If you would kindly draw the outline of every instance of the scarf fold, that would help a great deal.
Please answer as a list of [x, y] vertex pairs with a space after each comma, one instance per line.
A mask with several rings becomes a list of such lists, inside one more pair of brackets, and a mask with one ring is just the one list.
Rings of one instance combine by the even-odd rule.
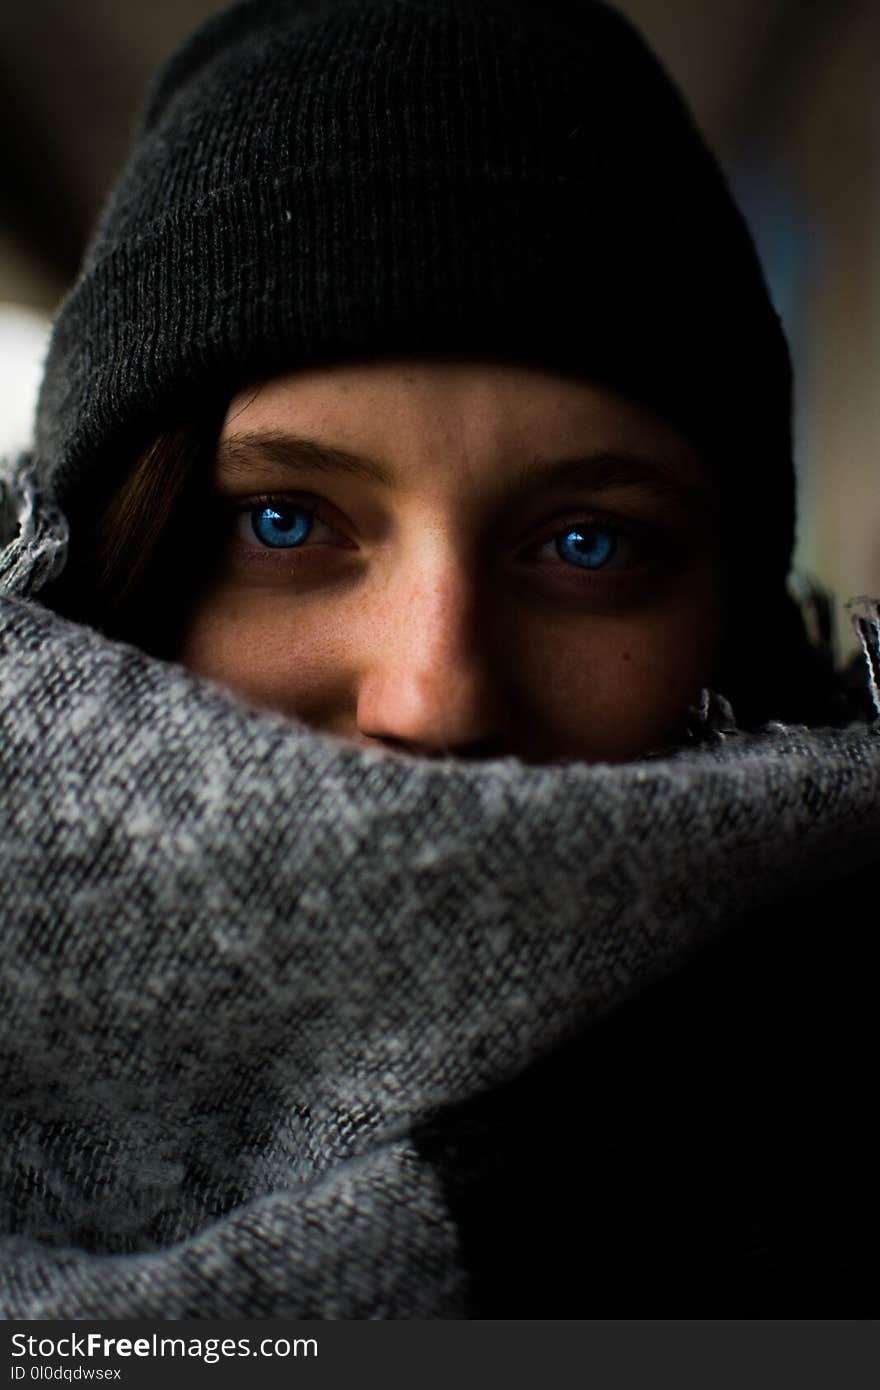
[[362, 750], [251, 707], [222, 688], [51, 613], [35, 596], [63, 564], [64, 518], [22, 485], [23, 469], [5, 480], [6, 549], [0, 555], [0, 1087], [5, 1145], [0, 1163], [0, 1312], [7, 1317], [458, 1317], [467, 1312], [468, 1254], [441, 1169], [415, 1138], [447, 1111], [489, 1099], [575, 1042], [754, 917], [874, 872], [880, 860], [880, 746], [875, 725], [828, 731], [773, 725], [758, 735], [722, 732], [704, 746], [623, 766], [526, 767], [513, 760], [478, 765], [405, 759]]

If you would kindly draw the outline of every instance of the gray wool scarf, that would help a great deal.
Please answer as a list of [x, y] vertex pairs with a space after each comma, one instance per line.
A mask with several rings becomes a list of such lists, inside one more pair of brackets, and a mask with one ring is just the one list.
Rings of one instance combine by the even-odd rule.
[[64, 562], [64, 521], [29, 488], [27, 467], [8, 472], [0, 512], [7, 545], [0, 555], [0, 1097], [0, 1314], [8, 1318], [434, 1318], [466, 1315], [469, 1261], [441, 1173], [412, 1138], [424, 1121], [491, 1095], [678, 969], [747, 914], [880, 868], [880, 739], [864, 724], [837, 731], [773, 726], [758, 735], [714, 732], [700, 746], [622, 766], [526, 767], [512, 760], [477, 765], [372, 754], [253, 708], [218, 686], [56, 616], [34, 597]]

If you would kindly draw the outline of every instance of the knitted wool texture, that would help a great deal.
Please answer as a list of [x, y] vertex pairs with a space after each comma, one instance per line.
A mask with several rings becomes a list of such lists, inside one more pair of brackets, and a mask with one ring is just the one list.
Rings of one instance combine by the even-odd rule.
[[249, 0], [209, 23], [172, 59], [152, 90], [131, 156], [88, 249], [82, 273], [57, 318], [37, 418], [37, 458], [60, 501], [86, 477], [119, 480], [139, 450], [191, 412], [203, 395], [222, 402], [246, 382], [287, 368], [389, 354], [481, 355], [567, 371], [614, 386], [667, 416], [702, 448], [718, 480], [720, 516], [741, 516], [744, 496], [761, 502], [749, 507], [751, 575], [772, 589], [787, 575], [794, 525], [788, 354], [749, 236], [718, 169], [666, 75], [627, 22], [601, 4], [565, 5], [506, 0]]
[[[880, 867], [880, 742], [868, 727], [825, 733], [778, 726], [759, 737], [723, 736], [690, 753], [618, 767], [438, 763], [369, 754], [249, 707], [224, 690], [52, 614], [33, 598], [64, 557], [64, 521], [39, 498], [27, 467], [6, 479], [4, 515], [20, 527], [0, 558], [0, 1082], [4, 1142], [0, 1162], [0, 1311], [4, 1317], [449, 1317], [469, 1315], [473, 1257], [454, 1195], [472, 1122], [440, 1154], [431, 1138], [460, 1106], [482, 1108], [567, 1040], [594, 1037], [597, 1025], [749, 916], [801, 896], [813, 901]], [[606, 1066], [565, 1068], [548, 1118], [529, 1090], [513, 1104], [514, 1133], [502, 1143], [492, 1110], [479, 1146], [515, 1186], [498, 1237], [517, 1242], [496, 1260], [492, 1287], [517, 1255], [526, 1263], [515, 1284], [529, 1314], [541, 1309], [562, 1231], [536, 1266], [522, 1235], [548, 1210], [580, 1112], [589, 1139], [568, 1191], [568, 1223], [583, 1220], [597, 1275], [564, 1284], [566, 1313], [627, 1312], [645, 1270], [654, 1271], [654, 1310], [750, 1310], [787, 1310], [803, 1269], [822, 1306], [849, 1309], [864, 1225], [846, 1214], [868, 1147], [852, 1142], [847, 1073], [860, 1065], [844, 1032], [819, 1033], [819, 1062], [792, 1006], [801, 991], [796, 957], [786, 957], [780, 983], [770, 967], [777, 922], [760, 934], [723, 1025], [734, 1081], [713, 1060], [706, 1082], [682, 1080], [710, 1047], [711, 1012], [666, 1074], [651, 1072], [664, 1035], [652, 1024], [609, 1135], [600, 1127]], [[605, 1147], [656, 1089], [684, 1086], [685, 1139], [667, 1103], [638, 1142], [622, 1187], [595, 1175]], [[778, 996], [781, 1034], [760, 1041], [759, 1076], [769, 1077], [770, 1105], [749, 1094], [741, 1133], [730, 1125], [763, 980]], [[772, 1127], [795, 1093], [803, 1065], [814, 1134], [775, 1186]], [[826, 1130], [848, 1176], [832, 1208], [810, 1187], [810, 1221], [798, 1227]], [[832, 1008], [841, 922], [823, 948], [822, 999], [808, 999], [811, 1028]], [[672, 1230], [656, 1246], [642, 1215], [671, 1203]], [[757, 1213], [755, 1183], [769, 1183], [770, 1243]], [[677, 1296], [675, 1251], [685, 1245], [690, 1259]], [[840, 1038], [847, 1039], [847, 1072], [829, 1062]], [[846, 1020], [854, 1013], [859, 967], [847, 984]], [[713, 1123], [721, 1126], [717, 1147], [698, 1157]], [[782, 1219], [794, 1191], [793, 1235]]]
[[[622, 767], [442, 763], [368, 754], [249, 707], [224, 689], [52, 614], [38, 600], [65, 563], [64, 501], [89, 477], [120, 474], [137, 449], [207, 390], [216, 395], [261, 372], [384, 352], [477, 352], [580, 372], [648, 401], [702, 443], [730, 512], [747, 489], [760, 489], [751, 542], [770, 586], [786, 571], [792, 527], [787, 355], [743, 224], [677, 96], [631, 29], [603, 7], [443, 0], [254, 1], [210, 23], [158, 79], [131, 158], [56, 326], [39, 410], [36, 469], [24, 463], [0, 487], [0, 1176], [0, 1314], [7, 1317], [429, 1317], [526, 1315], [863, 1313], [854, 1294], [877, 1246], [856, 1207], [875, 1180], [859, 1124], [858, 982], [874, 978], [840, 921], [862, 875], [876, 884], [880, 835], [880, 746], [873, 730], [815, 731], [777, 726], [754, 738], [707, 727], [703, 747]], [[838, 917], [811, 977], [800, 970], [807, 924], [796, 913], [797, 950], [782, 929], [792, 904], [833, 899]], [[746, 942], [741, 969], [705, 970], [658, 1019], [656, 995], [727, 941]], [[578, 1240], [576, 1276], [561, 1275], [561, 1240]]]

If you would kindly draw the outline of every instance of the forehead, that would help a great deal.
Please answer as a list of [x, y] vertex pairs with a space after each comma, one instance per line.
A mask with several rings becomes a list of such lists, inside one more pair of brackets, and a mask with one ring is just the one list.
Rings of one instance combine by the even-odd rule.
[[[436, 478], [462, 485], [539, 463], [588, 455], [643, 460], [674, 481], [696, 484], [703, 476], [699, 458], [681, 434], [647, 408], [604, 386], [530, 366], [475, 360], [389, 359], [297, 371], [280, 375], [243, 391], [230, 403], [220, 439], [233, 448], [238, 441], [283, 440], [285, 436], [327, 445], [372, 467], [376, 479], [394, 483]], [[232, 457], [228, 447], [220, 458]]]

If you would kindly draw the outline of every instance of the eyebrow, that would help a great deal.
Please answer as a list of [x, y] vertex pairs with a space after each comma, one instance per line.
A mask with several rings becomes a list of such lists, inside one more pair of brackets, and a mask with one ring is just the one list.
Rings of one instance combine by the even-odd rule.
[[[518, 490], [524, 492], [540, 491], [550, 486], [602, 489], [631, 488], [685, 505], [693, 504], [704, 490], [699, 482], [682, 479], [673, 464], [628, 451], [604, 452], [557, 460], [532, 459], [515, 470], [512, 474]], [[367, 482], [388, 485], [393, 481], [393, 473], [381, 460], [296, 433], [269, 431], [231, 435], [219, 442], [216, 458], [217, 469], [230, 479], [246, 477], [255, 464], [265, 464], [293, 471], [310, 469], [330, 473], [344, 473]]]
[[588, 486], [594, 490], [630, 488], [684, 504], [693, 503], [705, 491], [700, 481], [682, 478], [673, 463], [627, 451], [604, 451], [578, 458], [555, 460], [535, 459], [521, 466], [515, 473], [517, 484], [524, 491], [541, 490], [549, 485], [579, 487]]
[[272, 431], [266, 432], [236, 434], [221, 440], [217, 448], [216, 462], [218, 469], [231, 478], [247, 474], [255, 464], [263, 463], [292, 470], [316, 469], [320, 471], [345, 473], [363, 480], [388, 485], [392, 480], [392, 475], [380, 461], [321, 441], [294, 433]]

